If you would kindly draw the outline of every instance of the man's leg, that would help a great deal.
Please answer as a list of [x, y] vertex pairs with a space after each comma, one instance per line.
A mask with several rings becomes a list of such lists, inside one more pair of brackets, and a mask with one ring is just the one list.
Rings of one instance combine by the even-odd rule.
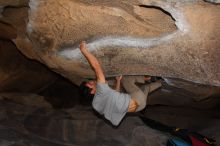
[[144, 82], [144, 77], [142, 76], [124, 76], [122, 80], [123, 87], [124, 87], [128, 94], [130, 94], [132, 99], [136, 101], [138, 105], [137, 110], [136, 108], [136, 112], [139, 111], [143, 110], [145, 108], [146, 104], [147, 97], [139, 87], [134, 83], [139, 82], [145, 83]]
[[156, 90], [162, 86], [161, 81], [157, 81], [155, 82], [154, 82], [144, 86], [144, 93], [147, 97], [149, 92], [150, 93]]

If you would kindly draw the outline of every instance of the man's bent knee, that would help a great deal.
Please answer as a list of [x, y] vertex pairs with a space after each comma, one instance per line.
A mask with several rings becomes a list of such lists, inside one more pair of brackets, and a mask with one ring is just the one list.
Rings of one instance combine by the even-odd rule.
[[135, 100], [131, 99], [128, 110], [128, 112], [135, 112], [138, 106], [137, 102]]
[[135, 99], [131, 99], [128, 110], [128, 112], [137, 112], [143, 110], [146, 106], [146, 102], [143, 102], [138, 104], [136, 100], [135, 102]]
[[140, 103], [137, 107], [136, 112], [138, 112], [142, 110], [146, 107], [146, 102], [144, 102]]

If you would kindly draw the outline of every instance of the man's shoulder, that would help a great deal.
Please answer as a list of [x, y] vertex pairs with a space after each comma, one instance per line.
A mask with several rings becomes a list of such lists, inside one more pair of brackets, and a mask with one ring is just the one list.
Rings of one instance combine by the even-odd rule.
[[108, 84], [107, 83], [97, 82], [97, 87], [108, 87]]
[[107, 85], [109, 84], [97, 82], [96, 87], [96, 91], [97, 93], [101, 93], [105, 92], [111, 88]]

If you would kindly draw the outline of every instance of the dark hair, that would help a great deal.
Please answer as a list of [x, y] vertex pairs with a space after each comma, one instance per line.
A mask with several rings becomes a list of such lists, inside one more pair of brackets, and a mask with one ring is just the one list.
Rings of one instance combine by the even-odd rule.
[[86, 86], [87, 81], [86, 83], [85, 81], [80, 84], [79, 89], [80, 92], [79, 92], [82, 97], [81, 100], [83, 103], [91, 103], [94, 97], [94, 94], [91, 94], [91, 91], [92, 89]]

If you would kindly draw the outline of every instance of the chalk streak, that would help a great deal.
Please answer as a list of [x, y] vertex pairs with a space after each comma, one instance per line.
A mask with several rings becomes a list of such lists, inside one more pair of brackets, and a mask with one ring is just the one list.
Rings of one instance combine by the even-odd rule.
[[[174, 33], [167, 35], [163, 37], [159, 37], [146, 39], [131, 37], [118, 37], [112, 36], [104, 37], [100, 39], [95, 40], [92, 42], [87, 42], [87, 47], [89, 51], [96, 51], [100, 49], [109, 47], [110, 48], [135, 48], [146, 49], [152, 47], [168, 42], [178, 34], [178, 32], [174, 32]], [[78, 47], [71, 47], [60, 51], [57, 53], [61, 56], [68, 59], [77, 59], [82, 57], [82, 55]]]

